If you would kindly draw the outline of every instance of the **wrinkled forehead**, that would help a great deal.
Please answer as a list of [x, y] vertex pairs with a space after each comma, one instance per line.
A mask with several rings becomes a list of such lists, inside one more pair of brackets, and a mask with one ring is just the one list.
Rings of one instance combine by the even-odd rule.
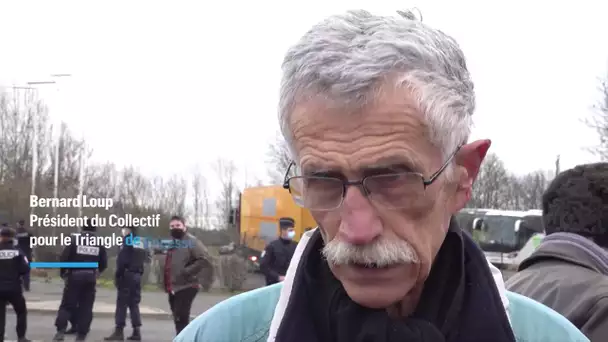
[[290, 127], [293, 139], [293, 144], [302, 172], [325, 170], [340, 171], [344, 173], [364, 173], [371, 168], [386, 168], [425, 173], [431, 166], [441, 162], [440, 149], [433, 145], [430, 140], [429, 130], [425, 119], [408, 92], [402, 90], [385, 92], [367, 105], [356, 107], [342, 104], [338, 101], [331, 101], [319, 96], [297, 103], [290, 117]]

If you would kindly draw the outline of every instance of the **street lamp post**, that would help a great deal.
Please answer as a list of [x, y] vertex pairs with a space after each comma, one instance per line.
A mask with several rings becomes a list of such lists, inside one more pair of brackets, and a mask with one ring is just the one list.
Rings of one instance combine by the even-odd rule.
[[[59, 145], [57, 142], [54, 149], [54, 195], [52, 195], [56, 198], [57, 197], [58, 187], [58, 181], [59, 149]], [[28, 82], [29, 85], [41, 85], [56, 84], [56, 82], [54, 81], [43, 81], [41, 82]], [[54, 205], [52, 209], [53, 210], [53, 214], [56, 214], [56, 208]]]
[[[31, 195], [35, 197], [36, 191], [37, 174], [38, 164], [38, 128], [38, 113], [33, 113], [32, 118], [33, 129], [32, 146], [32, 167], [31, 182], [32, 180], [31, 189]], [[33, 87], [23, 87], [13, 86], [13, 90], [20, 89], [37, 91], [37, 88]], [[30, 208], [30, 218], [34, 213], [34, 208], [32, 205]]]
[[[59, 167], [59, 158], [58, 160], [59, 152], [59, 145], [64, 133], [64, 126], [62, 121], [55, 146], [56, 153], [55, 154], [55, 163], [54, 186], [54, 197], [57, 198], [58, 196], [58, 189]], [[68, 78], [73, 75], [65, 73], [63, 74], [51, 74], [50, 77], [55, 79]], [[81, 216], [82, 206], [81, 201], [79, 201], [80, 205], [79, 206], [79, 217]], [[81, 169], [79, 178], [82, 178], [82, 161], [81, 159], [80, 168]], [[79, 192], [82, 187], [80, 184], [79, 188]], [[59, 93], [59, 86], [57, 90]], [[55, 210], [56, 212], [56, 208], [52, 208]], [[78, 181], [82, 182], [81, 180]]]
[[[54, 182], [53, 197], [56, 198], [58, 197], [59, 166], [59, 143], [62, 137], [63, 125], [61, 120], [58, 120], [60, 123], [59, 131], [56, 130], [57, 125], [54, 125], [54, 131], [59, 134], [55, 143], [54, 168]], [[41, 82], [28, 82], [28, 85], [39, 85], [56, 84], [56, 91], [59, 92], [59, 88], [56, 81], [43, 81]], [[52, 78], [57, 78], [70, 77], [70, 74], [53, 74], [49, 76]], [[52, 228], [52, 236], [56, 236], [56, 228], [54, 225]], [[54, 215], [56, 215], [57, 209], [54, 205], [52, 211]]]
[[[56, 137], [54, 149], [54, 180], [53, 197], [57, 199], [58, 195], [59, 167], [60, 142], [63, 135], [63, 122], [59, 120], [54, 126], [53, 132], [54, 130]], [[71, 77], [71, 74], [51, 74], [50, 77], [53, 78], [60, 78]], [[31, 85], [38, 84], [58, 84], [54, 81], [44, 81], [42, 82], [27, 82]], [[53, 206], [52, 210], [54, 215], [56, 214], [57, 208]], [[58, 92], [59, 90], [58, 86], [57, 88]]]
[[78, 192], [79, 198], [79, 212], [78, 210], [79, 217], [82, 217], [82, 199], [84, 187], [84, 178], [86, 151], [86, 144], [83, 138], [82, 143], [82, 147], [80, 158], [79, 182], [79, 194]]

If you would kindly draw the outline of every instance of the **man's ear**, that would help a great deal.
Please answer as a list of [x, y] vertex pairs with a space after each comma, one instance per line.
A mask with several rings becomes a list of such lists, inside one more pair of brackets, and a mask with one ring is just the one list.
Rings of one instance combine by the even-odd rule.
[[456, 164], [462, 167], [464, 167], [467, 173], [467, 180], [472, 183], [476, 178], [479, 172], [481, 164], [483, 161], [491, 145], [491, 141], [487, 139], [485, 140], [479, 140], [462, 146], [456, 157]]
[[463, 208], [470, 199], [472, 195], [472, 186], [479, 172], [481, 164], [486, 155], [491, 144], [491, 140], [479, 140], [462, 146], [456, 156], [455, 161], [459, 169], [465, 172], [459, 172], [460, 176], [458, 180], [457, 198], [454, 204], [453, 213]]

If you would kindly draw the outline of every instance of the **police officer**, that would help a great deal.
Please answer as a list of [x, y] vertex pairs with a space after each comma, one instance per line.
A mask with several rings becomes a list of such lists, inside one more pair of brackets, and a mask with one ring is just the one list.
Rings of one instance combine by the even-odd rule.
[[0, 341], [4, 340], [6, 316], [6, 307], [7, 303], [11, 304], [17, 316], [17, 321], [16, 330], [19, 342], [26, 342], [31, 340], [25, 338], [27, 326], [27, 313], [26, 302], [22, 290], [21, 277], [29, 271], [29, 261], [22, 251], [16, 247], [14, 242], [15, 234], [15, 230], [5, 227], [0, 232], [0, 328]]
[[[34, 236], [25, 228], [25, 220], [20, 220], [17, 225], [16, 238], [17, 245], [25, 255], [28, 260], [32, 261], [32, 250], [30, 242], [30, 237]], [[30, 291], [30, 273], [28, 267], [28, 271], [23, 277], [23, 286], [25, 291]]]
[[60, 273], [65, 282], [64, 293], [65, 299], [61, 304], [58, 311], [55, 323], [57, 331], [53, 341], [63, 341], [68, 321], [72, 312], [77, 308], [78, 312], [77, 334], [76, 341], [84, 341], [89, 331], [93, 317], [93, 307], [95, 299], [97, 277], [107, 268], [107, 252], [105, 246], [93, 242], [88, 238], [96, 236], [95, 231], [96, 229], [89, 219], [82, 229], [81, 235], [76, 237], [72, 237], [70, 245], [66, 246], [63, 251], [61, 257], [61, 262], [98, 262], [98, 269], [88, 268], [61, 268]]
[[269, 243], [262, 254], [262, 257], [260, 263], [260, 270], [265, 276], [267, 285], [271, 285], [284, 280], [284, 278], [297, 245], [293, 240], [295, 236], [295, 221], [291, 218], [286, 217], [279, 220], [280, 231], [280, 235], [278, 239]]
[[[64, 333], [69, 335], [76, 334], [78, 330], [77, 328], [78, 318], [77, 320], [78, 314], [78, 304], [71, 313], [69, 318], [70, 328]], [[65, 302], [66, 294], [65, 288], [63, 293], [61, 303]], [[80, 233], [71, 233], [70, 235], [75, 238], [76, 237], [80, 235]]]
[[117, 296], [115, 318], [115, 330], [111, 335], [105, 338], [106, 341], [124, 341], [124, 328], [126, 324], [126, 318], [128, 308], [134, 333], [126, 340], [140, 341], [141, 337], [140, 328], [142, 324], [140, 315], [139, 306], [141, 298], [141, 279], [144, 272], [144, 264], [147, 259], [148, 255], [147, 247], [141, 239], [137, 239], [138, 235], [135, 227], [122, 228], [122, 233], [124, 240], [117, 257], [116, 264], [115, 283], [117, 290]]

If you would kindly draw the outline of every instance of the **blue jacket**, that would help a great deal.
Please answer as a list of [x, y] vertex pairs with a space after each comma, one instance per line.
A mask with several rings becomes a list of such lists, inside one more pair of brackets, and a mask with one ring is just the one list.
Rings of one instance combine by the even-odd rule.
[[[175, 338], [173, 342], [265, 342], [273, 342], [290, 297], [294, 274], [305, 246], [313, 231], [308, 231], [302, 238], [292, 260], [284, 282], [244, 293], [230, 298], [218, 304], [197, 317]], [[533, 300], [511, 292], [506, 291], [500, 270], [490, 265], [497, 286], [517, 340], [523, 342], [590, 342], [585, 336], [565, 318], [551, 309]]]

